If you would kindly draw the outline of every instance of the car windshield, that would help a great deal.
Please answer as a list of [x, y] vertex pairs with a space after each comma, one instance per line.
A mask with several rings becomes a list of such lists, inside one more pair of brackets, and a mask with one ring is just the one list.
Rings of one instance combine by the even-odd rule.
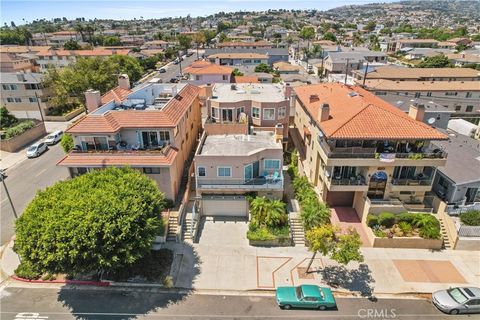
[[37, 146], [32, 146], [28, 148], [28, 151], [35, 151], [37, 148]]
[[302, 290], [300, 286], [299, 286], [297, 287], [296, 288], [296, 294], [298, 299], [301, 300], [303, 298], [303, 294]]
[[466, 296], [457, 288], [448, 290], [447, 291], [452, 298], [457, 302], [460, 304], [462, 304], [466, 302], [468, 300]]
[[52, 135], [49, 135], [49, 137], [48, 135], [46, 139], [52, 139], [56, 136]]

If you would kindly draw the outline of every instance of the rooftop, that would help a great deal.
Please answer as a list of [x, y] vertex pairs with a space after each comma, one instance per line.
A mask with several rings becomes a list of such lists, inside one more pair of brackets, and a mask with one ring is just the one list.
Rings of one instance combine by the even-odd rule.
[[82, 50], [65, 50], [61, 49], [59, 50], [49, 50], [41, 51], [37, 52], [36, 56], [108, 56], [116, 54], [121, 55], [127, 55], [130, 51], [130, 49], [123, 49], [119, 50], [111, 49], [104, 49]]
[[196, 64], [193, 65], [184, 69], [184, 73], [197, 74], [195, 75], [217, 74], [226, 74], [228, 75], [232, 73], [234, 69], [227, 66], [223, 66], [215, 64], [210, 63], [208, 64], [203, 64], [203, 66], [200, 66], [200, 63]]
[[208, 56], [209, 59], [216, 59], [214, 58], [223, 59], [268, 59], [267, 55], [263, 54], [253, 53], [216, 53], [218, 54], [213, 54]]
[[402, 91], [480, 91], [480, 86], [478, 82], [474, 81], [399, 81], [380, 79], [376, 79], [374, 80], [365, 80], [365, 86], [370, 90]]
[[37, 84], [42, 82], [44, 78], [44, 74], [36, 73], [20, 73], [19, 76], [23, 76], [24, 80], [19, 79], [19, 77], [17, 73], [13, 72], [14, 73], [6, 73], [2, 72], [0, 75], [1, 83], [15, 84], [24, 83], [33, 83]]
[[222, 47], [237, 47], [241, 46], [246, 47], [255, 47], [268, 46], [272, 46], [272, 43], [265, 41], [260, 41], [256, 42], [225, 42], [217, 44], [217, 47], [221, 48]]
[[[338, 83], [329, 83], [297, 87], [294, 89], [298, 98], [312, 118], [320, 128], [327, 138], [336, 139], [390, 139], [395, 140], [424, 139], [429, 140], [446, 139], [446, 136], [433, 128], [419, 121], [414, 120], [402, 111], [358, 86], [348, 86]], [[329, 104], [329, 118], [321, 123], [317, 120], [320, 109], [323, 104]]]
[[437, 169], [458, 185], [463, 184], [480, 181], [480, 141], [474, 139], [467, 136], [456, 133], [452, 131], [443, 131], [448, 133], [448, 141], [435, 141], [434, 144], [448, 153], [448, 160], [444, 166]]
[[245, 156], [253, 154], [266, 149], [277, 149], [282, 150], [282, 145], [276, 142], [273, 132], [266, 131], [264, 132], [260, 131], [253, 135], [211, 135], [206, 137], [199, 155], [206, 156]]
[[74, 133], [113, 133], [117, 132], [122, 128], [168, 128], [175, 127], [198, 95], [199, 88], [189, 84], [163, 84], [149, 83], [149, 84], [137, 87], [119, 101], [112, 100], [102, 106], [79, 121], [67, 130], [67, 132]]
[[214, 85], [212, 95], [212, 100], [220, 102], [235, 102], [247, 100], [252, 100], [260, 102], [280, 102], [285, 100], [284, 89], [282, 85], [278, 84], [242, 83], [233, 84], [225, 83], [218, 83]]
[[438, 43], [438, 41], [434, 39], [399, 39], [401, 40], [397, 40], [401, 43]]
[[467, 77], [469, 78], [480, 77], [480, 71], [468, 68], [412, 68], [389, 66], [376, 67], [376, 68], [367, 74], [367, 79], [395, 79], [399, 78], [412, 79], [422, 78], [443, 77], [449, 77], [456, 78]]

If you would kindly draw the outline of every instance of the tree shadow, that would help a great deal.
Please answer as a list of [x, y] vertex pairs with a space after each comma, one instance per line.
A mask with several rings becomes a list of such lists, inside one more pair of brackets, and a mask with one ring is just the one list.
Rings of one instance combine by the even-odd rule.
[[352, 291], [358, 292], [363, 296], [369, 297], [372, 296], [374, 287], [372, 285], [375, 281], [367, 264], [360, 264], [357, 269], [350, 270], [343, 266], [327, 266], [320, 270], [323, 280], [330, 286], [336, 288], [343, 288]]
[[88, 289], [84, 287], [80, 289], [73, 285], [66, 285], [60, 289], [57, 299], [79, 320], [96, 320], [107, 319], [124, 320], [135, 319], [148, 313], [154, 312], [185, 301], [193, 291], [193, 284], [200, 272], [201, 261], [193, 246], [186, 243], [167, 243], [162, 246], [173, 251], [174, 257], [169, 275], [173, 278], [174, 289], [156, 288], [129, 283], [119, 287], [99, 287]]

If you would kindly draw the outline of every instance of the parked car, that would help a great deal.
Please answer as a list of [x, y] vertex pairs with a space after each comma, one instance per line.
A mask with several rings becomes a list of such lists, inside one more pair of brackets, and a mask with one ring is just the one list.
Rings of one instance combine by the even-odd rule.
[[159, 73], [165, 73], [166, 71], [166, 69], [164, 68], [160, 68], [159, 70], [158, 68]]
[[53, 145], [59, 142], [61, 139], [63, 135], [63, 131], [59, 130], [57, 131], [56, 131], [47, 136], [45, 140], [43, 141], [48, 145]]
[[192, 56], [194, 53], [195, 52], [189, 52], [185, 55], [188, 57]]
[[179, 79], [177, 78], [171, 78], [170, 81], [170, 83], [178, 83], [179, 81]]
[[283, 309], [300, 308], [307, 308], [323, 310], [330, 308], [336, 308], [336, 303], [330, 288], [322, 287], [315, 285], [299, 285], [301, 286], [278, 287], [276, 290], [276, 300], [279, 307]]
[[451, 288], [447, 290], [443, 290], [437, 291], [432, 294], [432, 302], [437, 308], [443, 312], [451, 314], [468, 313], [480, 313], [480, 288], [474, 287], [458, 287], [454, 288]]
[[27, 150], [27, 157], [30, 158], [37, 157], [39, 156], [48, 150], [48, 147], [46, 143], [45, 142], [42, 142], [31, 145]]
[[176, 65], [180, 63], [180, 61], [178, 58], [174, 60], [173, 63], [174, 64]]

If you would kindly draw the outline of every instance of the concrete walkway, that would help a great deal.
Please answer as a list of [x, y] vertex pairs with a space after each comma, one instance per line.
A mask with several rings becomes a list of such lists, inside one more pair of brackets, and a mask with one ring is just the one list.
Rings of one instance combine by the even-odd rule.
[[335, 207], [331, 209], [331, 222], [332, 224], [340, 226], [342, 230], [347, 230], [348, 228], [352, 228], [356, 230], [359, 235], [362, 242], [362, 246], [367, 247], [371, 246], [367, 236], [365, 232], [364, 227], [359, 218], [354, 208], [348, 207]]

